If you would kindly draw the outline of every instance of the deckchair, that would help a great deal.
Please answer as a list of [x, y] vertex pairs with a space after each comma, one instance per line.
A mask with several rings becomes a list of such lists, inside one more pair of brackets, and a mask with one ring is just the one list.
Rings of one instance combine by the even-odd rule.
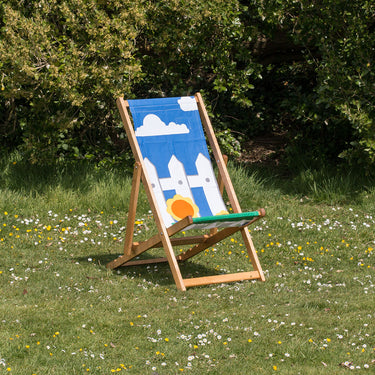
[[[265, 209], [243, 213], [242, 212], [226, 167], [226, 159], [221, 152], [200, 93], [189, 97], [126, 100], [118, 97], [117, 104], [135, 159], [129, 210], [124, 243], [124, 254], [106, 265], [111, 269], [121, 266], [140, 265], [164, 262], [168, 262], [176, 285], [179, 290], [185, 291], [187, 287], [254, 279], [265, 280], [263, 272], [247, 226], [251, 224], [265, 215]], [[189, 278], [183, 278], [178, 264], [196, 255], [237, 232], [240, 231], [254, 271]], [[139, 189], [142, 181], [157, 227], [157, 234], [141, 242], [133, 242], [133, 238]], [[166, 256], [162, 258], [139, 259], [139, 255], [148, 250], [156, 247], [163, 248]], [[192, 229], [205, 230], [207, 234], [198, 234], [173, 238], [177, 233]], [[207, 137], [218, 171], [218, 179], [216, 179], [206, 142]], [[174, 254], [173, 246], [192, 245], [189, 249], [177, 255]], [[229, 214], [222, 195], [225, 188], [233, 213]]]

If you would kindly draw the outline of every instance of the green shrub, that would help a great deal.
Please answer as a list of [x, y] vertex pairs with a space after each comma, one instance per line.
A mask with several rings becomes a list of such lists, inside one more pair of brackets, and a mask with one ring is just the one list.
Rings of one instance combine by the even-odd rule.
[[337, 163], [340, 156], [346, 163], [359, 164], [369, 172], [375, 164], [374, 86], [375, 74], [373, 68], [375, 41], [373, 37], [375, 5], [370, 2], [350, 2], [339, 0], [320, 2], [293, 0], [268, 2], [229, 0], [198, 2], [192, 0], [124, 1], [81, 0], [45, 1], [0, 0], [0, 140], [10, 151], [17, 149], [32, 161], [45, 163], [50, 161], [83, 158], [111, 164], [130, 157], [115, 105], [115, 98], [122, 94], [129, 98], [188, 95], [201, 91], [224, 144], [233, 155], [238, 152], [236, 139], [227, 138], [228, 134], [247, 137], [274, 131], [286, 133], [289, 137], [287, 159], [291, 162], [301, 155], [314, 164]]
[[[0, 41], [1, 69], [1, 89], [2, 105], [5, 110], [5, 126], [1, 135], [9, 137], [15, 126], [19, 131], [23, 149], [36, 161], [45, 161], [59, 154], [61, 150], [69, 151], [78, 156], [82, 151], [78, 149], [81, 145], [80, 139], [94, 147], [104, 138], [111, 137], [112, 129], [116, 122], [114, 114], [115, 107], [114, 99], [125, 92], [132, 92], [131, 86], [142, 76], [140, 62], [134, 59], [135, 41], [138, 34], [137, 30], [144, 22], [144, 12], [141, 4], [130, 1], [93, 1], [74, 0], [64, 1], [51, 0], [27, 2], [21, 1], [1, 1], [2, 24]], [[69, 136], [66, 142], [61, 140]]]
[[[310, 150], [319, 156], [333, 160], [339, 156], [352, 163], [359, 164], [368, 169], [375, 165], [375, 113], [373, 104], [375, 100], [375, 75], [372, 65], [374, 60], [375, 42], [373, 36], [375, 25], [374, 17], [375, 5], [370, 2], [349, 2], [342, 0], [331, 0], [323, 2], [298, 1], [271, 2], [263, 3], [259, 7], [262, 11], [261, 15], [269, 26], [270, 33], [283, 32], [293, 40], [296, 49], [300, 48], [304, 56], [302, 62], [306, 80], [312, 81], [312, 86], [304, 85], [294, 93], [300, 95], [300, 101], [296, 96], [291, 102], [285, 95], [283, 106], [288, 105], [301, 126], [300, 130], [293, 122], [294, 133], [302, 140], [312, 140], [311, 133], [315, 129], [315, 145], [301, 142], [302, 147], [311, 146]], [[286, 64], [291, 74], [287, 82], [292, 80], [295, 62]], [[323, 150], [319, 146], [319, 142], [324, 144]]]

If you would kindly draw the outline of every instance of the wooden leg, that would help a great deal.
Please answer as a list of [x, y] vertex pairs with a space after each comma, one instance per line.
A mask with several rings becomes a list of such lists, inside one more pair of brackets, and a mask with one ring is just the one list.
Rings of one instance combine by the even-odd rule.
[[250, 258], [252, 264], [255, 270], [259, 272], [260, 279], [261, 281], [265, 281], [265, 277], [256, 252], [252, 239], [249, 233], [247, 228], [243, 228], [242, 230], [241, 228], [241, 233]]
[[138, 199], [141, 177], [142, 172], [140, 163], [136, 162], [134, 166], [131, 194], [130, 195], [130, 202], [128, 216], [127, 220], [126, 233], [124, 245], [124, 255], [130, 254], [132, 246], [134, 231], [134, 226], [136, 214], [136, 210]]
[[173, 251], [173, 248], [171, 242], [169, 238], [164, 236], [162, 239], [163, 246], [165, 251], [172, 274], [178, 290], [185, 291], [186, 291], [186, 287], [184, 283], [178, 263]]
[[124, 254], [111, 262], [107, 264], [107, 268], [113, 269], [119, 267], [130, 259], [131, 259], [132, 246], [134, 231], [134, 226], [139, 192], [141, 177], [142, 170], [141, 169], [141, 164], [137, 161], [134, 166], [131, 194], [130, 195], [130, 202], [128, 216], [127, 221], [125, 238], [124, 247]]
[[[219, 190], [221, 194], [222, 196], [224, 192], [224, 182], [219, 172], [217, 182], [218, 182]], [[214, 228], [210, 230], [210, 234], [212, 235], [217, 233], [218, 231], [218, 229], [216, 228]], [[223, 155], [223, 159], [226, 166], [228, 162], [228, 157], [227, 155]]]

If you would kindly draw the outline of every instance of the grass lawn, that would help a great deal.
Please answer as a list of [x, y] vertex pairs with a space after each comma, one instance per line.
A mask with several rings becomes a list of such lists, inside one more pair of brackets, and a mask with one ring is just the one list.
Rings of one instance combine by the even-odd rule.
[[[375, 250], [375, 190], [372, 184], [357, 180], [352, 176], [323, 176], [307, 171], [291, 180], [231, 166], [231, 175], [243, 209], [266, 208], [267, 217], [250, 228], [267, 281], [246, 282], [190, 288], [185, 292], [178, 292], [166, 264], [106, 270], [105, 264], [122, 252], [131, 179], [117, 172], [98, 172], [86, 166], [60, 171], [27, 166], [8, 160], [1, 163], [0, 203], [0, 374], [107, 374], [118, 373], [141, 374], [344, 374], [352, 369], [356, 373], [371, 374], [375, 373]], [[239, 237], [235, 236], [193, 258], [182, 266], [182, 275], [202, 275], [251, 269]], [[135, 238], [146, 238], [155, 230], [145, 194], [141, 194]]]

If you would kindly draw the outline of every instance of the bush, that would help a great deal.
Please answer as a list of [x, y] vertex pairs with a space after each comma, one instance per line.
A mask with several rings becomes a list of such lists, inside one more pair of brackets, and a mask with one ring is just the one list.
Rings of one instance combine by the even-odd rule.
[[103, 139], [113, 136], [113, 128], [116, 123], [114, 113], [115, 108], [114, 99], [125, 92], [131, 93], [133, 84], [142, 77], [140, 62], [133, 58], [138, 27], [144, 22], [144, 13], [140, 4], [129, 1], [93, 1], [73, 0], [65, 1], [50, 0], [29, 2], [19, 1], [1, 1], [2, 24], [0, 41], [1, 69], [1, 90], [2, 106], [5, 110], [5, 126], [1, 135], [5, 137], [11, 137], [17, 127], [18, 141], [9, 147], [21, 145], [34, 161], [46, 161], [59, 155], [60, 151], [68, 151], [77, 156], [85, 152], [79, 149], [82, 143], [97, 148]]
[[[260, 7], [262, 16], [273, 33], [282, 32], [289, 36], [294, 42], [295, 50], [299, 48], [304, 56], [303, 61], [305, 77], [313, 81], [312, 85], [303, 86], [301, 90], [296, 90], [294, 94], [301, 94], [300, 99], [289, 101], [287, 95], [283, 99], [283, 107], [289, 106], [296, 119], [301, 118], [301, 129], [293, 123], [294, 133], [301, 139], [310, 142], [313, 131], [316, 141], [325, 144], [323, 151], [318, 145], [312, 147], [316, 155], [323, 155], [334, 161], [338, 156], [353, 164], [359, 164], [368, 169], [375, 166], [375, 113], [373, 104], [375, 100], [375, 73], [372, 67], [375, 55], [375, 42], [373, 35], [375, 28], [375, 5], [370, 2], [348, 2], [344, 0], [331, 0], [322, 2], [298, 1], [273, 2], [263, 3]], [[292, 80], [295, 63], [290, 63], [286, 65], [290, 70]], [[302, 142], [302, 148], [312, 144]], [[285, 82], [292, 81], [286, 78]]]
[[124, 135], [115, 106], [115, 98], [124, 94], [126, 98], [184, 95], [201, 91], [227, 151], [236, 154], [239, 143], [228, 135], [239, 134], [245, 137], [275, 131], [286, 133], [289, 137], [288, 155], [291, 162], [303, 153], [307, 163], [337, 163], [340, 156], [346, 162], [359, 164], [369, 170], [375, 165], [374, 95], [375, 75], [372, 66], [374, 60], [375, 42], [373, 37], [375, 5], [369, 2], [350, 2], [339, 0], [320, 2], [293, 0], [270, 2], [223, 0], [200, 2], [189, 0], [136, 1], [100, 0], [0, 1], [1, 30], [0, 34], [1, 74], [0, 79], [1, 141], [8, 145], [8, 151], [16, 149], [35, 162], [84, 158], [115, 163], [128, 153]]

